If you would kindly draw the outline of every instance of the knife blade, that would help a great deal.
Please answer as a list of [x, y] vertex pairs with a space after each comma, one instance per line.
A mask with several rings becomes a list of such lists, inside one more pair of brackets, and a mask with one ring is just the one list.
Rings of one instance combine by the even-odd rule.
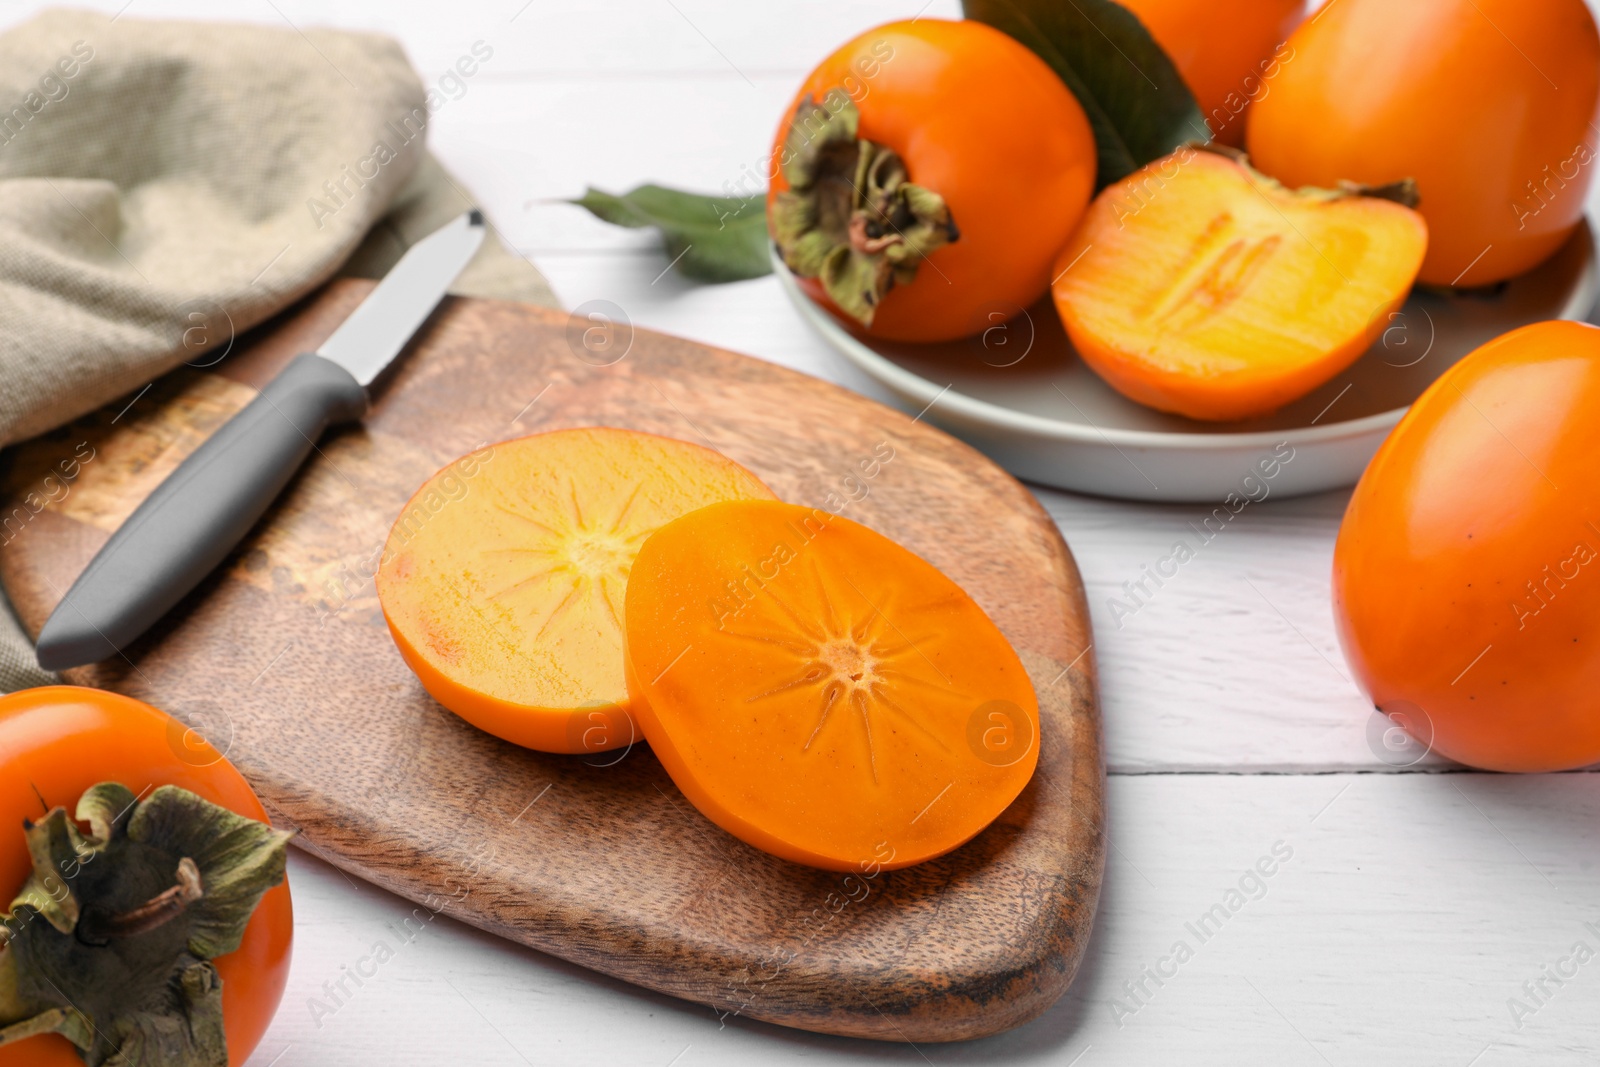
[[486, 230], [482, 214], [473, 209], [413, 245], [316, 353], [299, 354], [250, 402], [177, 467], [125, 521], [70, 588], [41, 629], [36, 653], [41, 668], [54, 671], [97, 661], [119, 652], [171, 609], [226, 557], [281, 492], [329, 427], [362, 419], [369, 407], [368, 386], [390, 365], [479, 248]]

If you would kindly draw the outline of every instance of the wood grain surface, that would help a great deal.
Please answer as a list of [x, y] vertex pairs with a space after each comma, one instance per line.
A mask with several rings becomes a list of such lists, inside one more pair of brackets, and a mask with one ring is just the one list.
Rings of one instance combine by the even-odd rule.
[[[647, 331], [618, 335], [602, 357], [582, 346], [583, 319], [519, 305], [452, 298], [434, 315], [377, 396], [365, 425], [324, 438], [314, 458], [234, 556], [123, 658], [68, 673], [71, 681], [137, 695], [194, 724], [236, 763], [303, 848], [416, 902], [415, 922], [439, 912], [597, 970], [728, 1013], [829, 1033], [914, 1042], [964, 1039], [1003, 1031], [1038, 1015], [1070, 984], [1092, 928], [1104, 862], [1103, 758], [1088, 614], [1077, 569], [1054, 524], [1023, 487], [963, 443], [838, 387], [759, 361]], [[750, 848], [698, 815], [644, 746], [588, 757], [552, 756], [516, 748], [472, 728], [426, 696], [392, 645], [371, 582], [389, 526], [410, 494], [443, 463], [478, 446], [541, 430], [593, 424], [624, 426], [706, 443], [749, 467], [787, 500], [835, 509], [905, 543], [967, 588], [1017, 647], [1041, 698], [1040, 764], [1032, 783], [988, 830], [946, 858], [856, 880], [791, 864]], [[367, 292], [370, 282], [339, 282], [237, 346], [212, 370], [179, 369], [139, 396], [13, 450], [5, 478], [0, 580], [33, 633], [95, 551], [152, 487], [297, 352], [314, 349]], [[890, 443], [895, 458], [864, 475], [879, 443]]]

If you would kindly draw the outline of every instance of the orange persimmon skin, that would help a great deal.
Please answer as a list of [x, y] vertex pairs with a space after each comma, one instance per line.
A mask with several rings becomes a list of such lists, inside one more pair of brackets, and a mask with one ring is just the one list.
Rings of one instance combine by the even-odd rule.
[[[49, 686], [0, 695], [0, 835], [0, 876], [1, 909], [7, 906], [32, 869], [21, 829], [22, 819], [44, 814], [39, 798], [73, 812], [82, 793], [99, 782], [118, 781], [136, 793], [161, 784], [177, 786], [244, 817], [266, 823], [271, 822], [258, 799], [238, 771], [202, 739], [164, 713], [135, 699], [101, 690], [69, 686]], [[222, 979], [224, 1020], [230, 1064], [244, 1064], [264, 1034], [279, 1004], [288, 978], [293, 934], [292, 904], [287, 880], [266, 893], [249, 921], [239, 949], [212, 961]], [[0, 1067], [82, 1067], [84, 1061], [67, 1039], [51, 1034], [0, 1047]]]
[[1268, 93], [1284, 58], [1273, 53], [1304, 17], [1305, 0], [1252, 0], [1222, 4], [1214, 0], [1121, 0], [1139, 19], [1178, 68], [1207, 121], [1216, 140], [1234, 146], [1242, 145], [1248, 104]]
[[1396, 203], [1366, 197], [1290, 191], [1228, 158], [1187, 147], [1103, 190], [1058, 260], [1053, 295], [1067, 333], [1084, 361], [1120, 393], [1151, 407], [1203, 420], [1237, 420], [1264, 414], [1309, 392], [1360, 357], [1406, 297], [1427, 244], [1427, 228], [1418, 214]]
[[640, 738], [629, 711], [622, 657], [622, 608], [627, 575], [639, 543], [659, 524], [709, 502], [746, 497], [771, 498], [773, 493], [743, 467], [703, 446], [647, 433], [597, 427], [541, 433], [500, 443], [448, 465], [421, 487], [394, 524], [377, 577], [377, 589], [390, 632], [404, 660], [435, 700], [479, 728], [523, 747], [558, 753], [598, 752], [629, 745]]
[[661, 527], [641, 548], [627, 594], [629, 691], [650, 746], [689, 800], [712, 821], [753, 846], [800, 864], [857, 872], [904, 867], [951, 851], [978, 833], [1008, 806], [1031, 778], [1038, 759], [1039, 704], [1015, 650], [976, 603], [930, 564], [865, 526], [813, 509], [768, 500], [714, 504]]
[[[860, 112], [859, 137], [893, 149], [905, 162], [910, 180], [944, 196], [960, 239], [933, 252], [920, 265], [914, 282], [891, 289], [864, 332], [879, 338], [917, 342], [948, 340], [975, 334], [993, 325], [987, 313], [1003, 306], [1008, 316], [1035, 302], [1048, 288], [1050, 265], [1084, 210], [1093, 188], [1097, 159], [1093, 136], [1082, 108], [1051, 69], [1027, 48], [1001, 32], [981, 23], [926, 18], [887, 24], [856, 37], [824, 60], [806, 79], [784, 113], [774, 140], [768, 202], [788, 187], [779, 167], [786, 155], [785, 138], [796, 109], [808, 96], [823, 102], [832, 91], [848, 92]], [[804, 290], [849, 327], [862, 332], [860, 324], [835, 308], [816, 279], [799, 279]]]
[[1378, 451], [1351, 497], [1335, 546], [1332, 595], [1341, 643], [1357, 680], [1380, 710], [1402, 711], [1434, 749], [1451, 759], [1490, 770], [1533, 772], [1577, 768], [1600, 759], [1600, 508], [1600, 328], [1573, 322], [1541, 322], [1512, 331], [1475, 350], [1442, 375], [1415, 403]]
[[1584, 0], [1337, 0], [1299, 28], [1288, 41], [1294, 55], [1251, 111], [1246, 143], [1257, 167], [1288, 184], [1329, 186], [1342, 179], [1376, 185], [1412, 176], [1417, 184], [1432, 239], [1420, 280], [1439, 285], [1482, 286], [1522, 273], [1554, 253], [1579, 222], [1596, 160], [1595, 122], [1600, 101], [1600, 33]]

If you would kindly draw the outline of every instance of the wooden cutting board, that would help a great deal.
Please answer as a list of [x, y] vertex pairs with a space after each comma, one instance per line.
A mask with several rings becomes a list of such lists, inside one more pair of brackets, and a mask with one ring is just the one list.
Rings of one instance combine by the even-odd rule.
[[[1038, 1015], [1068, 987], [1091, 932], [1104, 862], [1103, 764], [1089, 621], [1079, 574], [1055, 526], [1024, 487], [972, 449], [936, 430], [833, 385], [740, 355], [645, 331], [616, 334], [598, 356], [583, 346], [584, 319], [510, 303], [451, 298], [428, 323], [377, 398], [366, 425], [331, 435], [238, 552], [123, 658], [69, 672], [70, 681], [136, 695], [196, 725], [238, 766], [301, 847], [418, 903], [417, 922], [439, 912], [599, 971], [735, 1015], [836, 1034], [920, 1043], [998, 1033]], [[1041, 698], [1040, 764], [1032, 783], [989, 829], [952, 855], [908, 869], [853, 878], [793, 865], [747, 846], [698, 815], [644, 745], [584, 758], [527, 752], [474, 729], [429, 699], [392, 646], [371, 581], [390, 524], [412, 492], [441, 465], [485, 442], [590, 423], [635, 428], [709, 444], [751, 469], [785, 499], [840, 511], [906, 544], [967, 588], [1016, 646]], [[297, 352], [313, 350], [365, 295], [371, 283], [342, 280], [241, 342], [212, 370], [183, 368], [128, 399], [8, 452], [0, 579], [32, 634], [102, 543], [160, 480]], [[77, 474], [70, 484], [46, 480], [53, 469]]]

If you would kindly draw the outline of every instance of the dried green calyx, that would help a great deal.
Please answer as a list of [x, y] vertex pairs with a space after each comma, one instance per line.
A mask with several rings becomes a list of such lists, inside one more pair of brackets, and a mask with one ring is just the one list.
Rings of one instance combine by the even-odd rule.
[[0, 1046], [50, 1031], [70, 1039], [91, 1067], [227, 1067], [220, 976], [210, 961], [237, 948], [261, 896], [284, 879], [288, 834], [220, 808], [185, 790], [163, 785], [141, 801], [120, 783], [101, 783], [82, 795], [73, 821], [60, 806], [23, 828], [34, 868], [6, 914], [0, 914]]
[[959, 233], [942, 196], [910, 181], [905, 164], [893, 150], [858, 137], [859, 112], [843, 94], [830, 94], [831, 107], [808, 98], [798, 107], [786, 136], [782, 173], [789, 187], [774, 198], [770, 214], [771, 233], [788, 268], [798, 276], [819, 279], [828, 296], [838, 307], [864, 325], [870, 325], [879, 304], [894, 285], [913, 282], [923, 260], [936, 249], [957, 240]]

